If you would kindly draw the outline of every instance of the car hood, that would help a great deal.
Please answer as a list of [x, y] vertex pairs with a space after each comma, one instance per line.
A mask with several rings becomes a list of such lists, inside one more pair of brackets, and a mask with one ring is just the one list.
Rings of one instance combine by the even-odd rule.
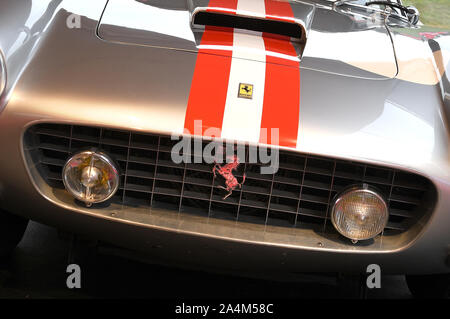
[[[286, 40], [294, 45], [296, 52], [292, 54], [281, 51], [289, 60], [296, 59], [301, 60], [301, 67], [344, 75], [374, 79], [394, 78], [397, 73], [396, 61], [391, 39], [382, 19], [377, 19], [363, 8], [354, 8], [350, 11], [334, 10], [329, 6], [318, 6], [314, 3], [307, 3], [294, 1], [286, 2], [266, 1], [265, 8], [250, 2], [196, 0], [192, 1], [178, 0], [172, 1], [146, 0], [139, 1], [117, 0], [109, 2], [102, 16], [98, 29], [98, 34], [103, 40], [120, 43], [149, 46], [181, 50], [191, 52], [201, 52], [205, 45], [204, 40], [205, 24], [198, 25], [193, 22], [200, 12], [222, 13], [226, 19], [235, 16], [250, 18], [240, 24], [234, 33], [245, 33], [248, 38], [244, 41], [231, 41], [222, 33], [233, 32], [232, 29], [216, 31], [214, 46], [219, 49], [214, 53], [227, 55], [227, 51], [233, 50], [233, 57], [256, 60], [266, 62], [259, 57], [274, 51], [266, 46], [260, 49], [265, 52], [255, 52], [254, 42], [261, 37], [261, 32], [251, 32], [252, 20], [261, 21], [280, 21], [299, 25], [303, 30], [303, 34], [297, 39], [292, 37]], [[265, 31], [277, 33], [281, 29], [268, 27]], [[252, 56], [246, 53], [253, 50]], [[283, 59], [277, 62], [283, 64]], [[218, 20], [216, 16], [211, 19]]]

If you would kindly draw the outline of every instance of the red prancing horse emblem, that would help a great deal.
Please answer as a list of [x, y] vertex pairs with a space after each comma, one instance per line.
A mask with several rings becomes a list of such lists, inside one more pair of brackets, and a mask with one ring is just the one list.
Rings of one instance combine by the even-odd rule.
[[228, 191], [228, 194], [223, 198], [224, 200], [231, 195], [233, 191], [237, 187], [241, 188], [245, 181], [246, 176], [244, 172], [243, 178], [240, 184], [234, 175], [232, 171], [237, 169], [240, 163], [238, 158], [235, 154], [232, 159], [233, 161], [222, 166], [216, 163], [214, 164], [213, 171], [214, 177], [216, 177], [216, 171], [225, 179], [225, 183], [226, 187], [220, 186], [218, 187]]

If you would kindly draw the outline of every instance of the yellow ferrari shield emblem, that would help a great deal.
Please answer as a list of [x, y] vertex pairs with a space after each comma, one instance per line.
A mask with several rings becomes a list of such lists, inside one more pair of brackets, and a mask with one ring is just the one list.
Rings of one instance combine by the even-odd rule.
[[240, 83], [239, 86], [239, 92], [238, 97], [241, 98], [252, 99], [253, 93], [253, 85], [251, 84]]

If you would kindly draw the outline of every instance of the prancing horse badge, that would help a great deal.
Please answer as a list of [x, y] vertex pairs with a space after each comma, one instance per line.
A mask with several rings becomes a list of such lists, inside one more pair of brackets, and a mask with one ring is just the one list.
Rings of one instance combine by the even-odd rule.
[[253, 93], [253, 85], [251, 84], [240, 83], [239, 86], [238, 98], [252, 99]]
[[227, 199], [237, 187], [241, 188], [245, 181], [246, 175], [244, 172], [241, 183], [240, 184], [233, 174], [233, 170], [236, 170], [239, 165], [239, 160], [238, 156], [234, 155], [231, 159], [232, 161], [222, 166], [215, 162], [212, 171], [215, 178], [217, 172], [225, 179], [225, 183], [226, 187], [220, 186], [218, 187], [228, 191], [227, 195], [223, 197], [223, 200]]

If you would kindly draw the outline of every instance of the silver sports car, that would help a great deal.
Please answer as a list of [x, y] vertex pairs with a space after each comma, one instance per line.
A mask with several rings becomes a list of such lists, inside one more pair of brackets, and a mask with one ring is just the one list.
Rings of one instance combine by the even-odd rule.
[[383, 274], [405, 274], [413, 294], [442, 294], [448, 287], [450, 268], [450, 37], [444, 33], [424, 34], [417, 8], [403, 6], [402, 1], [318, 0], [0, 0], [0, 250], [5, 258], [21, 239], [29, 219], [141, 253], [162, 263], [219, 271], [232, 271], [243, 275], [293, 279], [302, 272], [366, 273], [368, 265], [378, 265]]

